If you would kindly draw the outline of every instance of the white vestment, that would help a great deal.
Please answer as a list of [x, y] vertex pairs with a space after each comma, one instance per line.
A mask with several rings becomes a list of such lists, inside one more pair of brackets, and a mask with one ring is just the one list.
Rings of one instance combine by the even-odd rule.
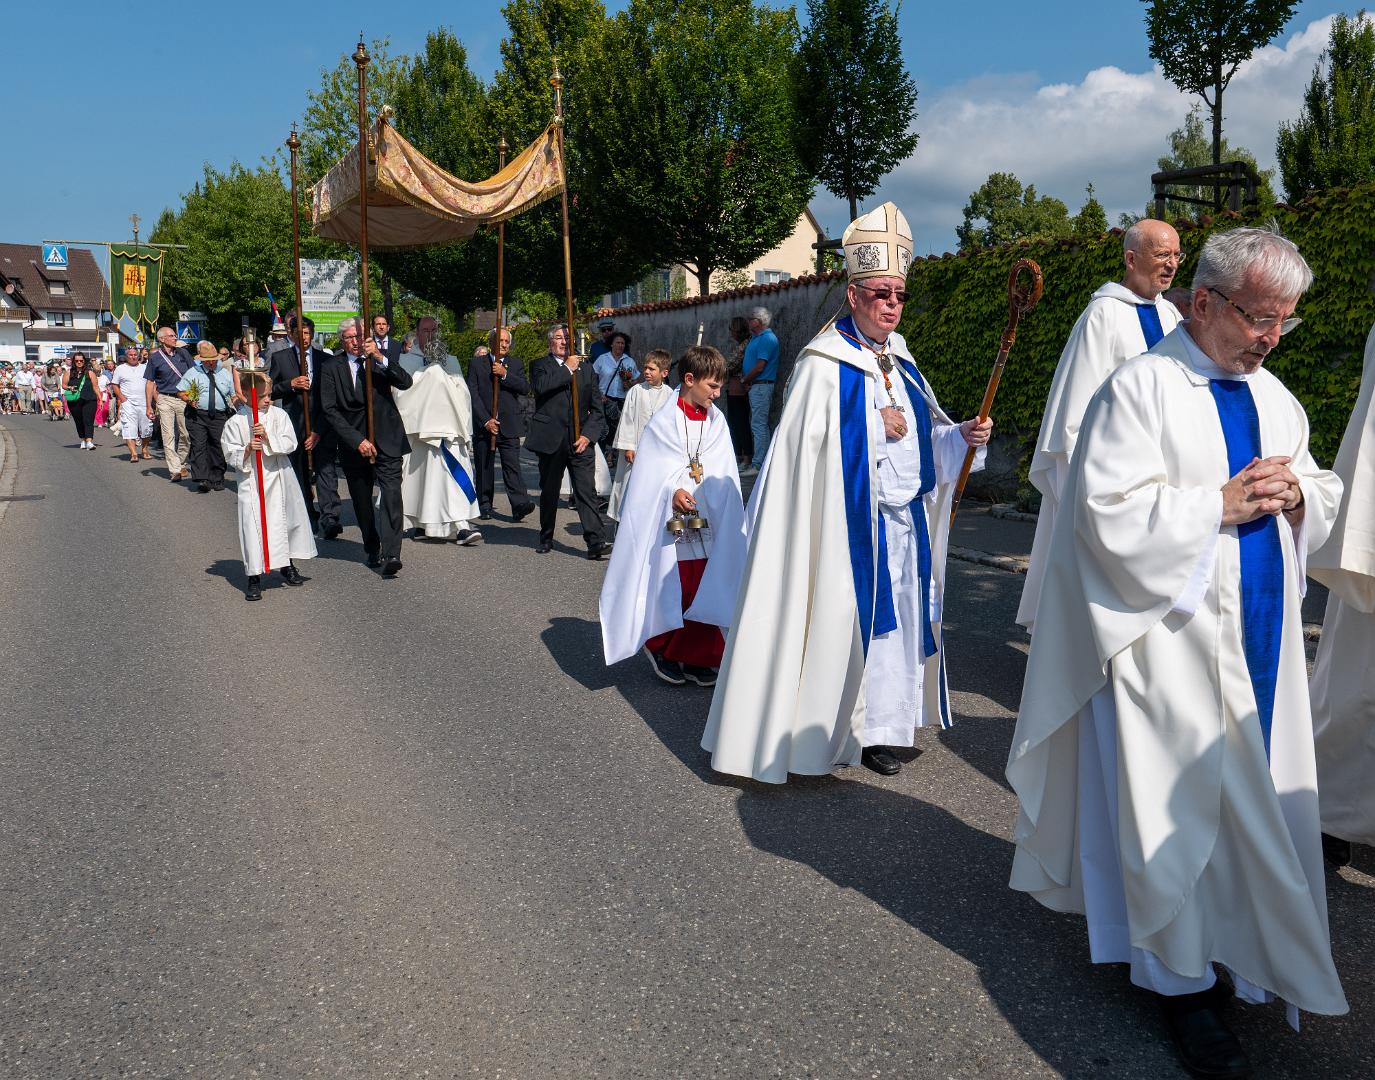
[[421, 373], [428, 366], [440, 366], [450, 376], [460, 380], [464, 379], [464, 373], [460, 363], [454, 355], [445, 353], [442, 359], [438, 361], [436, 365], [430, 365], [422, 353], [417, 350], [411, 350], [402, 353], [399, 359], [402, 368], [414, 376]]
[[[650, 420], [661, 407], [673, 397], [674, 389], [665, 383], [653, 387], [637, 382], [627, 393], [612, 449], [636, 451], [642, 434]], [[606, 516], [618, 521], [632, 467], [621, 453], [618, 459]]]
[[[906, 434], [898, 441], [883, 440], [875, 473], [879, 508], [885, 526], [890, 580], [898, 628], [872, 638], [866, 665], [866, 720], [862, 741], [865, 746], [912, 746], [916, 728], [931, 722], [950, 726], [942, 709], [928, 713], [924, 691], [926, 669], [920, 606], [925, 603], [933, 628], [941, 623], [941, 594], [932, 578], [927, 595], [923, 596], [918, 564], [918, 525], [909, 506], [921, 487], [921, 448], [914, 424], [910, 422], [915, 407], [930, 408], [895, 370], [892, 375], [893, 395], [909, 420]], [[941, 486], [956, 482], [968, 447], [957, 424], [935, 423], [931, 428], [937, 490], [924, 495], [924, 502], [934, 501]], [[872, 381], [874, 410], [890, 403], [881, 378]], [[982, 470], [987, 451], [980, 447], [972, 471]]]
[[1161, 296], [1152, 302], [1111, 281], [1097, 290], [1075, 324], [1057, 363], [1039, 431], [1028, 478], [1041, 495], [1041, 505], [1016, 622], [1030, 630], [1033, 626], [1049, 546], [1062, 491], [1088, 402], [1106, 377], [1127, 360], [1148, 350], [1137, 307], [1152, 303], [1166, 336], [1182, 321], [1177, 308]]
[[1309, 560], [1309, 576], [1329, 587], [1330, 593], [1310, 691], [1313, 713], [1322, 831], [1349, 841], [1375, 845], [1375, 520], [1375, 358], [1375, 333], [1373, 329], [1366, 343], [1362, 384], [1334, 466], [1345, 487], [1343, 502], [1330, 538]]
[[[612, 490], [612, 476], [604, 454], [599, 444], [593, 444], [594, 456], [594, 481], [595, 493], [599, 498], [608, 499]], [[562, 478], [560, 488], [560, 496], [565, 499], [571, 496], [571, 472], [565, 471]]]
[[[883, 392], [881, 374], [873, 354], [846, 341], [831, 328], [809, 342], [797, 359], [780, 420], [746, 512], [749, 542], [744, 576], [702, 742], [716, 770], [780, 784], [791, 774], [820, 775], [860, 761], [867, 718], [865, 629], [875, 600], [861, 613], [856, 573], [877, 577], [879, 496], [876, 468], [884, 456], [884, 432], [875, 394]], [[852, 554], [846, 505], [842, 410], [843, 386], [852, 386], [861, 378], [867, 475], [850, 479], [868, 487], [867, 534], [868, 565]], [[946, 483], [925, 498], [932, 551], [932, 584], [937, 609], [943, 591], [951, 486]], [[940, 650], [923, 664], [923, 712], [938, 716], [945, 687]], [[893, 356], [912, 361], [904, 341], [896, 332], [888, 338]], [[932, 396], [925, 397], [936, 426], [951, 424]], [[896, 366], [891, 379], [906, 378]], [[939, 646], [940, 624], [932, 627]]]
[[1057, 911], [1088, 913], [1094, 961], [1132, 961], [1132, 978], [1162, 993], [1180, 993], [1206, 985], [1214, 961], [1232, 970], [1241, 996], [1254, 1000], [1273, 994], [1306, 1011], [1341, 1014], [1347, 1006], [1330, 954], [1301, 613], [1305, 559], [1328, 535], [1341, 494], [1340, 479], [1318, 468], [1308, 452], [1308, 422], [1300, 404], [1263, 368], [1247, 379], [1258, 413], [1262, 456], [1287, 455], [1301, 482], [1306, 510], [1300, 527], [1277, 522], [1284, 569], [1283, 616], [1268, 763], [1243, 643], [1239, 543], [1235, 526], [1222, 526], [1222, 487], [1229, 479], [1227, 447], [1209, 379], [1222, 376], [1180, 329], [1109, 377], [1090, 402], [1051, 545], [1007, 774], [1020, 803], [1011, 885]]
[[478, 514], [477, 502], [466, 494], [456, 480], [443, 456], [445, 447], [472, 481], [474, 471], [471, 457], [472, 411], [470, 394], [464, 378], [448, 374], [444, 365], [436, 363], [421, 369], [410, 388], [393, 394], [412, 447], [403, 467], [402, 486], [403, 514], [408, 525], [423, 529], [427, 537], [448, 538], [467, 526]]
[[[636, 654], [647, 639], [682, 627], [685, 619], [728, 629], [735, 606], [745, 559], [744, 511], [737, 467], [727, 422], [719, 410], [709, 408], [703, 431], [700, 422], [689, 421], [678, 406], [678, 395], [670, 389], [670, 399], [643, 430], [599, 604], [605, 660], [609, 665]], [[693, 493], [699, 515], [707, 519], [711, 540], [706, 569], [690, 608], [684, 613], [678, 566], [680, 555], [699, 559], [705, 552], [690, 550], [698, 545], [676, 542], [665, 526], [674, 513], [671, 500], [679, 488]], [[684, 444], [700, 455], [704, 478], [699, 486], [689, 475], [689, 455]]]
[[290, 457], [297, 445], [296, 435], [290, 419], [282, 409], [274, 406], [264, 410], [260, 403], [259, 420], [266, 432], [265, 446], [261, 454], [270, 566], [263, 566], [263, 543], [255, 453], [247, 448], [252, 439], [252, 411], [245, 408], [227, 420], [222, 431], [221, 444], [227, 466], [236, 472], [239, 537], [246, 574], [260, 577], [266, 570], [286, 568], [292, 559], [316, 558], [317, 551], [305, 503]]

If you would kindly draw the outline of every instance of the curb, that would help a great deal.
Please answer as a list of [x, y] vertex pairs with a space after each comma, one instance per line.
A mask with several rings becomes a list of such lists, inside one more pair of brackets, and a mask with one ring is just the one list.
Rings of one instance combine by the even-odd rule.
[[1036, 523], [1039, 515], [1017, 510], [1014, 504], [1005, 504], [993, 504], [989, 509], [990, 516], [1002, 519]]
[[955, 546], [948, 548], [948, 555], [952, 558], [993, 568], [1016, 574], [1026, 574], [1030, 559], [1022, 556], [999, 555], [972, 549]]

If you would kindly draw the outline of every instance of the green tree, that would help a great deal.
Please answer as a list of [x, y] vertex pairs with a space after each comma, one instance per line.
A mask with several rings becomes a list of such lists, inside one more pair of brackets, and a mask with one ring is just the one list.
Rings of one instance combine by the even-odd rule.
[[[1169, 152], [1157, 159], [1157, 171], [1167, 172], [1213, 164], [1211, 143], [1205, 129], [1199, 106], [1195, 104], [1186, 115], [1183, 126], [1173, 131], [1169, 138]], [[1223, 160], [1245, 162], [1255, 170], [1259, 179], [1257, 187], [1257, 202], [1260, 207], [1272, 206], [1276, 200], [1272, 185], [1273, 170], [1260, 170], [1254, 155], [1243, 147], [1232, 145], [1224, 138], [1221, 145]], [[1200, 204], [1167, 198], [1164, 220], [1171, 222], [1195, 217], [1201, 210]], [[1170, 188], [1176, 195], [1213, 200], [1216, 192], [1212, 187], [1175, 185]], [[1155, 203], [1147, 203], [1140, 217], [1152, 217], [1155, 213]], [[1138, 220], [1138, 216], [1123, 215], [1124, 227]]]
[[1326, 189], [1348, 187], [1375, 179], [1375, 25], [1362, 10], [1354, 20], [1338, 13], [1331, 27], [1329, 45], [1315, 67], [1299, 119], [1280, 126], [1277, 143], [1277, 155], [1286, 196], [1292, 201]]
[[[1147, 5], [1146, 26], [1150, 44], [1149, 55], [1160, 64], [1165, 77], [1186, 93], [1200, 96], [1212, 112], [1212, 165], [1220, 164], [1222, 158], [1223, 94], [1240, 64], [1277, 35], [1291, 19], [1298, 0], [1142, 0]], [[1221, 193], [1219, 189], [1216, 205], [1221, 205]]]
[[[260, 332], [266, 331], [269, 308], [263, 285], [270, 287], [283, 311], [295, 304], [295, 276], [292, 256], [290, 191], [283, 183], [280, 162], [269, 159], [250, 171], [235, 160], [224, 173], [205, 165], [202, 177], [177, 210], [164, 209], [149, 239], [155, 243], [187, 244], [187, 251], [172, 250], [167, 259], [159, 310], [162, 321], [171, 323], [178, 309], [199, 309], [209, 316], [208, 334], [221, 343], [238, 334], [240, 314], [251, 315]], [[330, 256], [335, 246], [304, 233], [301, 240], [302, 257]]]
[[616, 77], [587, 81], [580, 100], [586, 110], [584, 158], [590, 214], [614, 219], [635, 247], [631, 261], [656, 266], [680, 263], [694, 272], [705, 294], [713, 270], [741, 267], [773, 248], [793, 231], [812, 191], [812, 181], [795, 148], [796, 117], [791, 79], [796, 55], [797, 27], [793, 12], [774, 10], [742, 0], [632, 0], [627, 10], [609, 22], [602, 44], [604, 55], [615, 59]]
[[[397, 130], [440, 167], [462, 179], [472, 181], [484, 179], [498, 171], [498, 149], [488, 134], [486, 88], [470, 68], [465, 47], [451, 31], [441, 27], [428, 35], [423, 53], [402, 60], [390, 92]], [[496, 230], [485, 228], [463, 243], [376, 253], [377, 262], [415, 296], [463, 315], [479, 304], [490, 306], [495, 302]]]
[[795, 87], [798, 119], [798, 140], [804, 163], [823, 186], [837, 196], [848, 200], [851, 221], [858, 217], [858, 201], [874, 193], [881, 178], [914, 152], [919, 136], [912, 130], [918, 89], [903, 63], [896, 11], [884, 0], [808, 0], [808, 26], [802, 37]]
[[1071, 221], [1071, 230], [1073, 235], [1082, 238], [1096, 238], [1108, 231], [1109, 226], [1105, 209], [1095, 196], [1093, 183], [1086, 185], [1086, 200], [1079, 212]]
[[[357, 68], [351, 52], [342, 56], [333, 68], [322, 70], [320, 88], [308, 93], [308, 104], [302, 121], [300, 160], [306, 185], [315, 182], [348, 150], [358, 145], [358, 91]], [[369, 123], [373, 122], [384, 104], [393, 102], [397, 84], [404, 70], [405, 59], [391, 56], [389, 38], [372, 41], [369, 51], [367, 99]]]
[[960, 251], [970, 251], [1007, 244], [1020, 239], [1070, 236], [1073, 228], [1066, 203], [1051, 196], [1038, 196], [1033, 185], [1023, 186], [1013, 173], [994, 172], [972, 195], [963, 212], [963, 224], [956, 228]]

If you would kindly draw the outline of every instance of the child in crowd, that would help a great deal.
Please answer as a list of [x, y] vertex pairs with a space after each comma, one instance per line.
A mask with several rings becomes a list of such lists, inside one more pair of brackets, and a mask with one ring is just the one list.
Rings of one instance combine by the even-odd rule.
[[672, 388], [664, 383], [672, 362], [668, 351], [657, 349], [649, 352], [644, 358], [642, 365], [642, 382], [633, 385], [627, 393], [612, 449], [621, 451], [617, 464], [607, 514], [612, 520], [619, 520], [620, 513], [639, 441], [646, 426], [654, 415], [673, 395]]
[[[247, 404], [225, 423], [221, 440], [226, 466], [237, 473], [239, 538], [248, 581], [245, 600], [261, 600], [261, 575], [277, 568], [287, 586], [301, 586], [307, 581], [294, 565], [294, 558], [314, 558], [317, 552], [305, 502], [290, 458], [298, 443], [290, 418], [271, 402], [271, 381], [263, 370], [243, 370], [239, 379]], [[257, 457], [260, 451], [266, 520], [268, 564], [264, 564], [263, 526], [259, 500]], [[256, 388], [258, 423], [254, 426], [251, 393]]]
[[646, 425], [636, 447], [634, 469], [621, 508], [621, 524], [599, 601], [605, 660], [611, 665], [643, 649], [656, 676], [672, 684], [714, 685], [724, 646], [723, 632], [732, 618], [746, 554], [744, 514], [737, 466], [725, 416], [713, 406], [727, 374], [723, 356], [710, 346], [693, 346], [679, 360], [681, 387]]

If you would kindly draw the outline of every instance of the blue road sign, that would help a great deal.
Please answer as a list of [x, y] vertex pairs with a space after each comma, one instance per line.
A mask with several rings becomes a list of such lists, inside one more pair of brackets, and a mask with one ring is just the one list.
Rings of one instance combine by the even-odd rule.
[[202, 323], [190, 321], [177, 321], [176, 328], [178, 341], [183, 344], [193, 345], [202, 339]]
[[68, 246], [64, 244], [50, 244], [44, 243], [42, 247], [42, 260], [45, 267], [50, 269], [61, 270], [68, 270]]

